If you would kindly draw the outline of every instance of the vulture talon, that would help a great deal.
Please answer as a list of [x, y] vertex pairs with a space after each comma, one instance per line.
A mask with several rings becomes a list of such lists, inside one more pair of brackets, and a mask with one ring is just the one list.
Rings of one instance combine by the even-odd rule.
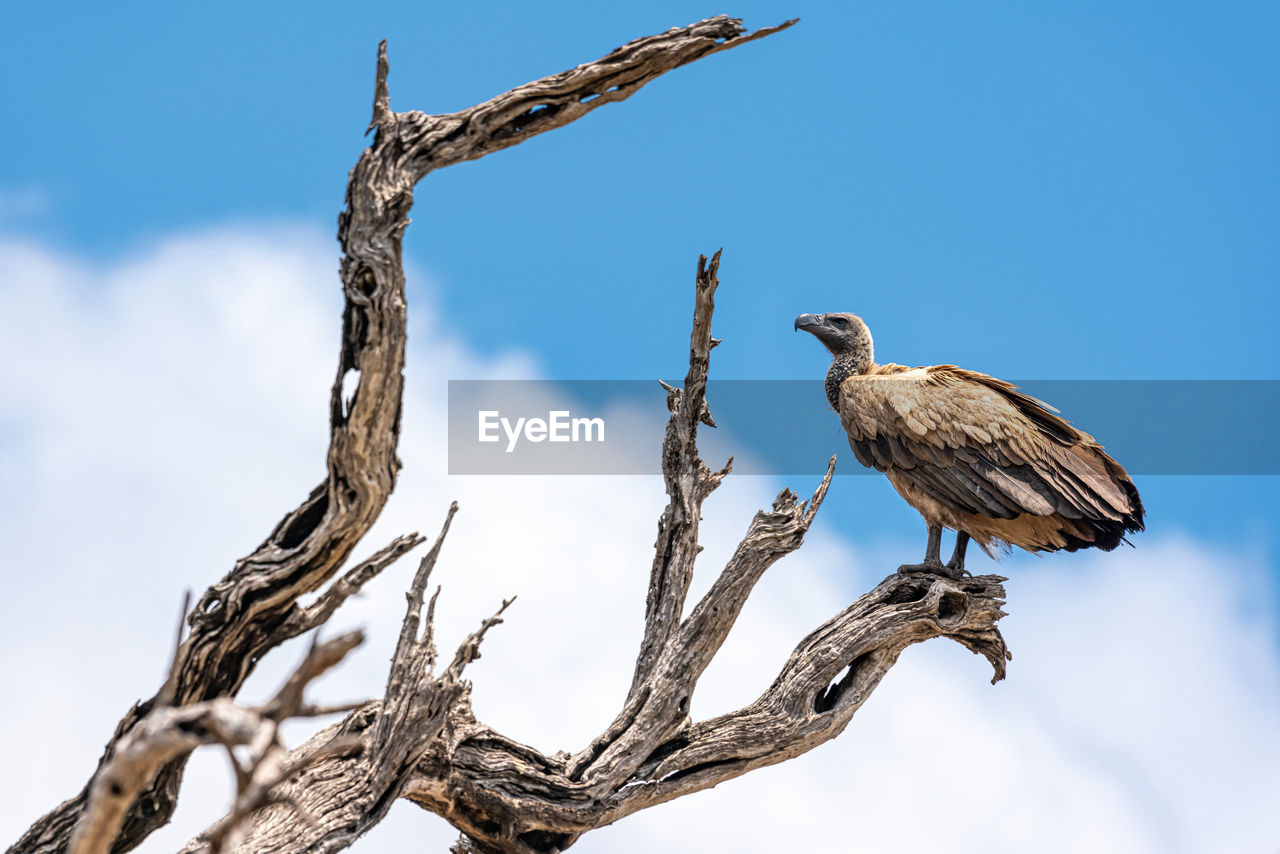
[[940, 576], [955, 581], [960, 581], [967, 577], [971, 577], [971, 573], [964, 569], [954, 567], [949, 563], [944, 565], [940, 562], [925, 562], [917, 564], [909, 564], [900, 566], [896, 572], [906, 575], [917, 574], [926, 574]]
[[900, 566], [897, 571], [900, 574], [929, 574], [948, 575], [948, 568], [939, 561], [927, 561], [916, 564], [905, 564]]
[[963, 531], [958, 530], [953, 555], [945, 567], [952, 573], [952, 577], [958, 579], [966, 577], [972, 577], [972, 573], [964, 569], [965, 553], [970, 536]]

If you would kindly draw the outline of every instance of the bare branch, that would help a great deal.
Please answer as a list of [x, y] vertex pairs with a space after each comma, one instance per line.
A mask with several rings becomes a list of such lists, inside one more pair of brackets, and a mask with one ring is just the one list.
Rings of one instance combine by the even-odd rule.
[[[750, 706], [709, 720], [686, 725], [642, 759], [628, 777], [605, 791], [570, 777], [568, 756], [545, 756], [480, 724], [464, 725], [453, 747], [441, 745], [421, 763], [403, 796], [447, 818], [471, 837], [472, 850], [531, 853], [551, 844], [564, 851], [584, 832], [616, 821], [639, 810], [713, 786], [754, 769], [793, 758], [839, 735], [907, 646], [936, 637], [948, 637], [987, 657], [1000, 679], [1009, 655], [995, 623], [1001, 617], [1004, 592], [1000, 576], [981, 576], [956, 581], [938, 576], [894, 574], [799, 643], [771, 686]], [[667, 684], [655, 684], [653, 693], [671, 693]]]
[[278, 721], [298, 715], [306, 706], [303, 701], [303, 693], [308, 684], [345, 659], [348, 653], [364, 641], [363, 632], [349, 632], [322, 644], [314, 636], [312, 645], [305, 659], [280, 689], [276, 696], [261, 709], [262, 716]]
[[[327, 478], [261, 545], [199, 599], [161, 693], [125, 716], [90, 786], [34, 826], [14, 850], [25, 852], [61, 851], [74, 830], [74, 852], [125, 851], [169, 818], [186, 755], [200, 744], [220, 744], [230, 757], [237, 794], [229, 815], [189, 844], [187, 851], [333, 852], [343, 849], [381, 819], [401, 796], [445, 817], [465, 834], [455, 850], [523, 854], [565, 850], [584, 833], [635, 812], [800, 754], [840, 734], [907, 645], [946, 636], [987, 657], [1000, 680], [1010, 656], [998, 629], [1005, 592], [997, 575], [954, 580], [926, 574], [893, 575], [802, 640], [767, 690], [744, 709], [699, 722], [689, 716], [693, 693], [765, 570], [802, 545], [833, 479], [835, 458], [808, 502], [787, 489], [752, 519], [739, 546], [691, 613], [684, 612], [696, 560], [702, 504], [732, 469], [711, 470], [698, 455], [697, 427], [715, 425], [706, 398], [720, 253], [698, 259], [688, 372], [680, 389], [664, 383], [670, 413], [662, 448], [662, 470], [669, 501], [660, 519], [641, 642], [629, 691], [615, 720], [582, 751], [547, 756], [476, 721], [464, 672], [513, 600], [509, 599], [458, 646], [450, 664], [437, 674], [434, 617], [439, 588], [427, 599], [427, 587], [458, 507], [451, 505], [438, 536], [415, 573], [383, 698], [353, 706], [315, 706], [303, 698], [309, 682], [340, 662], [360, 640], [358, 632], [315, 644], [274, 698], [260, 708], [239, 708], [231, 700], [260, 656], [288, 638], [325, 623], [342, 603], [423, 538], [402, 536], [337, 579], [308, 607], [298, 601], [333, 578], [381, 510], [395, 482], [404, 367], [405, 305], [400, 243], [416, 182], [435, 168], [483, 156], [623, 99], [669, 69], [784, 28], [792, 22], [747, 35], [737, 20], [720, 17], [629, 43], [600, 60], [520, 87], [473, 108], [446, 116], [391, 112], [385, 41], [379, 49], [371, 127], [377, 134], [352, 171], [339, 230], [345, 303], [341, 354], [331, 396]], [[278, 738], [283, 719], [350, 712], [290, 753]], [[352, 371], [359, 379], [349, 400], [342, 391]]]
[[747, 532], [717, 580], [682, 625], [671, 647], [681, 654], [672, 661], [672, 676], [692, 690], [693, 685], [719, 650], [751, 592], [766, 570], [782, 557], [799, 548], [824, 499], [834, 474], [836, 459], [833, 455], [824, 477], [808, 502], [797, 503], [795, 493], [785, 488], [775, 501], [771, 511], [759, 511], [751, 522]]
[[[619, 102], [667, 71], [791, 26], [791, 22], [748, 34], [737, 19], [720, 16], [628, 43], [603, 58], [517, 88], [464, 111], [441, 116], [391, 112], [387, 79], [389, 71], [385, 42], [379, 47], [371, 128], [377, 134], [350, 174], [337, 236], [344, 252], [340, 270], [345, 300], [339, 361], [330, 396], [330, 443], [326, 458], [326, 477], [297, 508], [282, 519], [264, 542], [200, 597], [188, 620], [192, 630], [175, 655], [171, 679], [156, 697], [135, 706], [122, 718], [98, 766], [109, 764], [122, 739], [159, 705], [185, 705], [236, 694], [262, 656], [285, 640], [322, 622], [366, 577], [358, 575], [301, 614], [298, 599], [321, 588], [336, 573], [377, 518], [394, 487], [400, 464], [397, 453], [402, 406], [406, 308], [401, 246], [416, 183], [434, 169], [483, 156], [571, 122], [606, 103]], [[175, 754], [127, 814], [115, 849], [127, 851], [168, 820], [175, 806], [185, 754]], [[25, 854], [50, 854], [63, 851], [94, 786], [92, 779], [80, 792], [35, 823], [14, 847]], [[344, 383], [352, 372], [359, 379], [348, 401], [343, 398]]]
[[515, 602], [516, 596], [504, 600], [499, 609], [491, 616], [485, 620], [477, 631], [469, 635], [460, 645], [450, 666], [449, 671], [455, 679], [460, 677], [466, 666], [480, 657], [480, 646], [485, 636], [490, 629], [502, 623], [501, 615]]
[[[158, 706], [121, 739], [112, 758], [101, 768], [92, 785], [87, 806], [69, 843], [70, 854], [104, 854], [111, 851], [123, 822], [136, 797], [167, 762], [202, 745], [223, 745], [231, 759], [238, 787], [236, 808], [225, 822], [222, 839], [258, 808], [259, 788], [264, 791], [284, 779], [286, 768], [276, 768], [274, 760], [288, 755], [278, 740], [278, 724], [302, 706], [302, 693], [309, 683], [341, 660], [363, 640], [363, 633], [352, 632], [322, 644], [314, 644], [304, 660], [288, 679], [275, 699], [262, 709], [242, 708], [226, 697], [182, 707]], [[248, 769], [238, 762], [232, 748], [253, 744], [252, 761]]]
[[297, 609], [291, 614], [279, 633], [287, 638], [295, 637], [325, 624], [341, 605], [351, 596], [357, 593], [370, 581], [406, 553], [426, 541], [415, 533], [399, 537], [373, 555], [349, 570], [327, 588], [312, 605]]
[[[283, 845], [289, 851], [335, 851], [345, 847], [383, 817], [448, 726], [470, 722], [468, 685], [460, 679], [467, 663], [479, 657], [479, 646], [487, 630], [501, 622], [501, 615], [513, 600], [508, 600], [459, 646], [451, 665], [436, 677], [431, 669], [435, 659], [432, 624], [437, 591], [428, 602], [426, 617], [422, 617], [423, 595], [457, 507], [454, 502], [434, 546], [423, 559], [408, 592], [408, 605], [383, 701], [364, 705], [344, 721], [313, 738], [290, 757], [283, 785], [258, 792], [252, 803], [262, 807], [236, 843], [244, 850], [274, 850]], [[186, 847], [188, 852], [211, 850], [212, 830]], [[293, 821], [298, 814], [324, 814], [324, 823]]]
[[177, 667], [188, 613], [190, 609], [192, 594], [188, 588], [184, 593], [181, 609], [175, 632], [174, 646], [167, 677], [156, 697], [155, 702], [157, 706], [165, 706], [172, 705], [176, 691], [177, 675]]
[[618, 791], [617, 816], [713, 786], [759, 767], [790, 759], [840, 734], [907, 646], [936, 637], [948, 637], [987, 657], [995, 671], [993, 682], [1003, 678], [1010, 654], [994, 622], [1003, 616], [1004, 590], [999, 576], [979, 576], [956, 581], [936, 576], [895, 574], [801, 641], [769, 689], [747, 708], [693, 725], [682, 741], [640, 768], [637, 776], [647, 784]]
[[[789, 489], [753, 518], [743, 539], [701, 601], [668, 632], [644, 678], [611, 726], [583, 752], [548, 756], [475, 721], [462, 672], [488, 629], [499, 622], [508, 602], [460, 645], [450, 666], [433, 676], [432, 618], [437, 591], [422, 618], [423, 597], [456, 507], [451, 507], [440, 535], [416, 573], [384, 701], [366, 704], [295, 752], [298, 761], [324, 754], [304, 771], [270, 793], [277, 803], [256, 813], [241, 842], [245, 850], [338, 851], [379, 820], [395, 797], [405, 797], [448, 819], [465, 834], [457, 850], [530, 854], [570, 847], [582, 834], [640, 810], [800, 754], [838, 735], [908, 644], [947, 636], [988, 657], [1000, 677], [1009, 654], [994, 623], [1003, 615], [1003, 579], [992, 575], [955, 581], [935, 576], [896, 574], [802, 640], [772, 684], [752, 705], [700, 723], [688, 716], [699, 677], [720, 648], [754, 586], [772, 564], [801, 545], [833, 481], [834, 457], [809, 501], [802, 502]], [[696, 454], [697, 395], [680, 395], [664, 441], [664, 470], [672, 492], [688, 502], [678, 525], [669, 505], [659, 528], [680, 542], [680, 526], [695, 525], [711, 474]], [[665, 564], [660, 553], [652, 582], [666, 585], [654, 613], [680, 614], [687, 588], [668, 580], [692, 571], [691, 566]], [[697, 320], [687, 388], [696, 390], [709, 347], [710, 310]], [[358, 738], [364, 749], [359, 756], [330, 758], [325, 749], [334, 739]], [[697, 281], [700, 306], [714, 290], [715, 266], [702, 263]], [[326, 816], [322, 828], [296, 819], [297, 811]], [[691, 562], [697, 553], [696, 536], [679, 560]]]
[[433, 639], [433, 622], [435, 601], [439, 591], [431, 597], [425, 626], [420, 633], [421, 612], [425, 590], [454, 517], [459, 509], [457, 502], [452, 502], [436, 541], [421, 561], [407, 595], [408, 605], [387, 683], [383, 706], [374, 737], [374, 743], [380, 747], [386, 744], [395, 733], [403, 732], [407, 726], [407, 720], [416, 713], [413, 701], [417, 688], [429, 674], [436, 658], [436, 650]]
[[387, 53], [387, 42], [384, 38], [378, 45], [377, 66], [375, 81], [375, 92], [372, 117], [369, 125], [366, 131], [366, 135], [377, 127], [389, 127], [395, 122], [395, 116], [390, 107], [389, 92], [387, 81], [389, 70], [389, 63]]
[[[658, 742], [666, 738], [671, 727], [678, 725], [666, 703], [657, 698], [662, 709], [655, 709], [652, 680], [679, 627], [697, 556], [701, 549], [698, 542], [702, 503], [731, 470], [732, 460], [719, 472], [711, 472], [699, 457], [696, 441], [699, 423], [714, 425], [705, 398], [713, 338], [711, 328], [721, 251], [716, 251], [709, 264], [705, 255], [699, 257], [695, 282], [695, 303], [690, 343], [689, 370], [682, 390], [662, 383], [668, 391], [669, 418], [662, 449], [662, 466], [669, 502], [661, 517], [646, 605], [645, 629], [629, 693], [623, 708], [611, 726], [573, 759], [569, 777], [606, 788], [627, 774], [625, 757], [638, 762], [628, 734], [643, 732], [644, 741]], [[670, 698], [680, 717], [688, 708], [688, 696]], [[666, 719], [666, 724], [654, 730], [654, 714]]]
[[[289, 795], [276, 793], [277, 787], [287, 783], [313, 766], [332, 759], [348, 759], [359, 755], [365, 747], [357, 737], [339, 737], [307, 755], [293, 759], [279, 742], [276, 732], [271, 731], [272, 738], [260, 752], [256, 752], [253, 766], [241, 775], [236, 798], [231, 812], [201, 836], [196, 845], [212, 854], [239, 848], [243, 844], [247, 827], [258, 814], [278, 805], [285, 806], [310, 829], [318, 826], [314, 816], [305, 806]], [[235, 754], [228, 750], [233, 765], [240, 767]]]
[[679, 622], [697, 554], [701, 503], [728, 473], [728, 465], [721, 473], [711, 474], [699, 458], [696, 445], [698, 423], [714, 423], [707, 408], [705, 392], [710, 363], [711, 325], [720, 255], [717, 250], [708, 267], [706, 256], [699, 257], [695, 287], [695, 303], [688, 372], [683, 389], [678, 390], [663, 384], [669, 391], [668, 404], [671, 411], [662, 450], [662, 468], [670, 503], [659, 522], [659, 533], [646, 608], [645, 633], [633, 678], [631, 697], [637, 694]]
[[396, 133], [411, 158], [418, 178], [437, 168], [477, 158], [519, 143], [535, 135], [567, 125], [603, 105], [624, 100], [654, 79], [669, 71], [702, 58], [787, 29], [797, 20], [747, 33], [740, 20], [722, 15], [627, 43], [599, 60], [520, 86], [459, 113], [435, 116], [414, 112], [396, 114]]
[[710, 334], [718, 257], [699, 260], [689, 374], [682, 390], [666, 385], [671, 413], [663, 446], [663, 470], [671, 500], [661, 520], [646, 614], [646, 631], [631, 692], [611, 726], [579, 754], [547, 756], [474, 722], [464, 709], [453, 741], [423, 762], [404, 796], [448, 818], [465, 833], [456, 850], [530, 852], [566, 849], [583, 833], [639, 810], [713, 785], [756, 768], [796, 756], [838, 735], [907, 645], [943, 635], [987, 656], [1001, 677], [1008, 652], [994, 622], [1003, 616], [1001, 578], [990, 576], [955, 582], [933, 576], [895, 575], [803, 640], [771, 687], [750, 707], [698, 724], [687, 715], [697, 681], [723, 643], [754, 586], [773, 563], [800, 546], [831, 484], [835, 457], [809, 502], [784, 489], [769, 510], [759, 512], [714, 584], [686, 619], [681, 615], [698, 548], [696, 531], [702, 502], [728, 470], [712, 474], [698, 456], [696, 442], [713, 339]]

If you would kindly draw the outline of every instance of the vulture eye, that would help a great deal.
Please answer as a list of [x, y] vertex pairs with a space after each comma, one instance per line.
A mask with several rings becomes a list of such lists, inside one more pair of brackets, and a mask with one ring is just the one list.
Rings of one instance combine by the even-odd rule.
[[847, 320], [843, 318], [834, 318], [833, 321], [833, 325], [840, 329], [844, 329], [848, 328], [849, 324]]

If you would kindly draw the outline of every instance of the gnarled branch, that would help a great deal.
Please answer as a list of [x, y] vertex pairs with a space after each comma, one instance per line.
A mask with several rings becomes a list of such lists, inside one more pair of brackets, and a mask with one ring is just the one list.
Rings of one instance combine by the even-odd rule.
[[[697, 525], [702, 502], [727, 471], [711, 472], [698, 456], [695, 431], [703, 413], [716, 263], [699, 262], [691, 370], [670, 417], [662, 452], [671, 502], [662, 516], [636, 680], [614, 722], [582, 752], [547, 756], [475, 720], [467, 687], [457, 678], [491, 620], [461, 646], [452, 667], [438, 678], [428, 675], [435, 649], [419, 637], [418, 610], [411, 604], [384, 701], [365, 706], [299, 750], [303, 757], [335, 738], [356, 736], [366, 748], [359, 756], [331, 760], [279, 787], [278, 799], [328, 816], [323, 833], [296, 823], [282, 806], [257, 814], [245, 849], [288, 852], [339, 850], [378, 817], [397, 793], [448, 819], [465, 834], [456, 851], [522, 853], [564, 850], [587, 832], [638, 811], [798, 755], [840, 734], [906, 646], [935, 637], [949, 637], [988, 657], [1000, 679], [1008, 653], [995, 623], [1002, 615], [1003, 579], [993, 575], [955, 581], [937, 576], [895, 574], [802, 640], [768, 689], [752, 705], [697, 723], [688, 714], [698, 680], [721, 646], [756, 583], [774, 562], [800, 547], [832, 480], [835, 458], [808, 502], [784, 489], [770, 509], [759, 512], [710, 589], [686, 616], [683, 604], [699, 548], [687, 531]], [[426, 578], [421, 571], [409, 599], [420, 604]], [[399, 746], [392, 763], [376, 759], [393, 744]], [[439, 541], [423, 565], [435, 560]]]
[[[454, 709], [465, 703], [470, 689], [462, 677], [466, 665], [476, 657], [485, 632], [499, 621], [510, 600], [460, 645], [451, 663], [438, 676], [432, 672], [437, 658], [433, 621], [437, 592], [424, 602], [427, 585], [458, 507], [454, 502], [433, 546], [423, 558], [407, 595], [408, 605], [382, 700], [363, 704], [344, 720], [313, 737], [290, 756], [290, 766], [301, 768], [271, 790], [269, 803], [255, 815], [236, 841], [242, 851], [340, 851], [381, 820], [400, 793], [429, 744], [438, 738]], [[216, 852], [220, 824], [190, 842], [183, 852]], [[298, 816], [323, 816], [323, 821], [297, 821]]]
[[[303, 695], [308, 684], [344, 659], [363, 639], [363, 633], [356, 630], [324, 643], [313, 643], [306, 657], [270, 702], [258, 708], [239, 707], [227, 697], [181, 706], [157, 706], [120, 740], [110, 760], [99, 770], [90, 789], [87, 807], [69, 843], [70, 854], [97, 854], [111, 849], [131, 805], [159, 768], [202, 745], [219, 745], [227, 750], [235, 775], [237, 794], [231, 813], [209, 834], [210, 849], [214, 854], [235, 843], [244, 821], [273, 802], [272, 790], [304, 769], [307, 763], [289, 757], [279, 738], [279, 724], [287, 719], [349, 709], [322, 709], [305, 703]], [[325, 756], [343, 753], [359, 747], [334, 739], [325, 745]], [[249, 747], [248, 763], [242, 762], [235, 752], [236, 747]]]
[[[659, 523], [641, 643], [629, 692], [612, 724], [578, 753], [547, 756], [475, 720], [463, 671], [511, 599], [463, 642], [439, 674], [432, 627], [436, 597], [425, 590], [457, 508], [452, 505], [439, 536], [418, 567], [383, 699], [367, 702], [290, 753], [280, 745], [274, 727], [284, 715], [327, 712], [302, 701], [305, 684], [341, 656], [313, 654], [252, 722], [238, 725], [231, 699], [262, 653], [326, 621], [350, 595], [423, 539], [403, 536], [340, 577], [308, 607], [298, 598], [330, 581], [381, 510], [394, 483], [403, 376], [405, 315], [401, 241], [415, 183], [434, 168], [482, 156], [625, 97], [669, 69], [783, 28], [746, 33], [734, 19], [717, 18], [627, 44], [601, 60], [525, 86], [448, 117], [391, 111], [385, 45], [379, 51], [373, 114], [374, 141], [353, 170], [340, 227], [344, 305], [342, 353], [332, 393], [328, 477], [256, 550], [200, 599], [161, 695], [126, 716], [87, 790], [36, 824], [15, 850], [61, 851], [78, 819], [81, 850], [127, 849], [168, 818], [186, 756], [199, 743], [251, 744], [255, 758], [247, 767], [232, 755], [238, 794], [231, 814], [191, 842], [187, 851], [332, 852], [349, 846], [403, 796], [446, 818], [464, 833], [458, 850], [523, 854], [564, 850], [585, 833], [635, 812], [802, 753], [840, 734], [907, 645], [946, 636], [989, 658], [999, 680], [1009, 655], [995, 623], [1003, 616], [1003, 578], [988, 576], [956, 580], [925, 574], [891, 576], [802, 640], [768, 689], [744, 709], [698, 722], [688, 713], [698, 684], [765, 570], [801, 545], [831, 485], [835, 458], [808, 501], [785, 488], [768, 510], [759, 511], [708, 592], [686, 614], [687, 596], [696, 561], [702, 504], [730, 472], [732, 461], [714, 472], [697, 453], [697, 426], [715, 426], [706, 398], [720, 254], [698, 260], [688, 374], [681, 388], [666, 385], [670, 414], [662, 448], [662, 469], [669, 500]], [[173, 740], [190, 715], [200, 721], [200, 737]], [[341, 393], [352, 371], [360, 377], [349, 400]]]
[[[167, 695], [139, 703], [122, 718], [99, 763], [99, 771], [111, 761], [121, 741], [163, 701], [179, 706], [235, 695], [264, 653], [326, 618], [347, 594], [341, 591], [370, 579], [386, 563], [378, 561], [348, 575], [315, 605], [305, 609], [297, 600], [328, 583], [375, 521], [393, 489], [400, 466], [397, 452], [402, 404], [406, 319], [402, 242], [416, 183], [434, 169], [477, 158], [570, 123], [605, 104], [623, 100], [666, 71], [784, 29], [793, 22], [748, 33], [738, 20], [721, 16], [630, 42], [601, 59], [521, 86], [474, 107], [447, 115], [391, 111], [385, 41], [379, 48], [372, 121], [375, 138], [351, 172], [338, 234], [343, 253], [340, 274], [345, 298], [341, 352], [330, 396], [330, 436], [325, 479], [279, 523], [263, 543], [202, 595], [190, 618], [190, 633], [179, 649]], [[159, 769], [128, 812], [114, 849], [128, 851], [170, 818], [175, 806], [187, 753], [180, 752]], [[81, 792], [36, 822], [11, 850], [27, 854], [63, 852], [89, 800], [92, 779]], [[343, 398], [350, 377], [356, 379], [350, 398]], [[408, 546], [403, 543], [388, 548], [397, 556]]]
[[714, 472], [698, 457], [696, 425], [711, 421], [704, 397], [711, 349], [717, 342], [710, 334], [719, 256], [699, 260], [689, 374], [682, 390], [668, 386], [670, 415], [662, 449], [663, 470], [670, 501], [661, 518], [646, 608], [646, 624], [631, 688], [615, 721], [580, 753], [546, 756], [473, 720], [469, 708], [462, 708], [418, 768], [404, 796], [446, 817], [467, 834], [457, 850], [525, 854], [565, 849], [585, 833], [643, 809], [717, 784], [756, 768], [790, 759], [838, 735], [907, 646], [935, 637], [949, 637], [988, 657], [1000, 679], [1009, 653], [995, 624], [1003, 614], [1003, 578], [986, 576], [955, 581], [932, 575], [893, 575], [801, 641], [768, 690], [747, 708], [697, 723], [688, 714], [698, 680], [721, 646], [755, 585], [773, 562], [799, 548], [820, 507], [834, 473], [835, 458], [811, 498], [803, 503], [790, 489], [783, 490], [769, 510], [759, 512], [715, 582], [686, 617], [685, 600], [698, 552], [697, 529], [702, 503], [728, 473], [730, 467]]

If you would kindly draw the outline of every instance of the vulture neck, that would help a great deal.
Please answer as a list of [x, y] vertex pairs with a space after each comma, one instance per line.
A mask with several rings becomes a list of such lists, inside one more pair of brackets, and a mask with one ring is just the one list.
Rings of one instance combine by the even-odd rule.
[[844, 380], [851, 376], [865, 373], [874, 365], [869, 359], [854, 353], [843, 353], [835, 356], [826, 376], [825, 387], [826, 395], [833, 408], [838, 408], [839, 389]]

